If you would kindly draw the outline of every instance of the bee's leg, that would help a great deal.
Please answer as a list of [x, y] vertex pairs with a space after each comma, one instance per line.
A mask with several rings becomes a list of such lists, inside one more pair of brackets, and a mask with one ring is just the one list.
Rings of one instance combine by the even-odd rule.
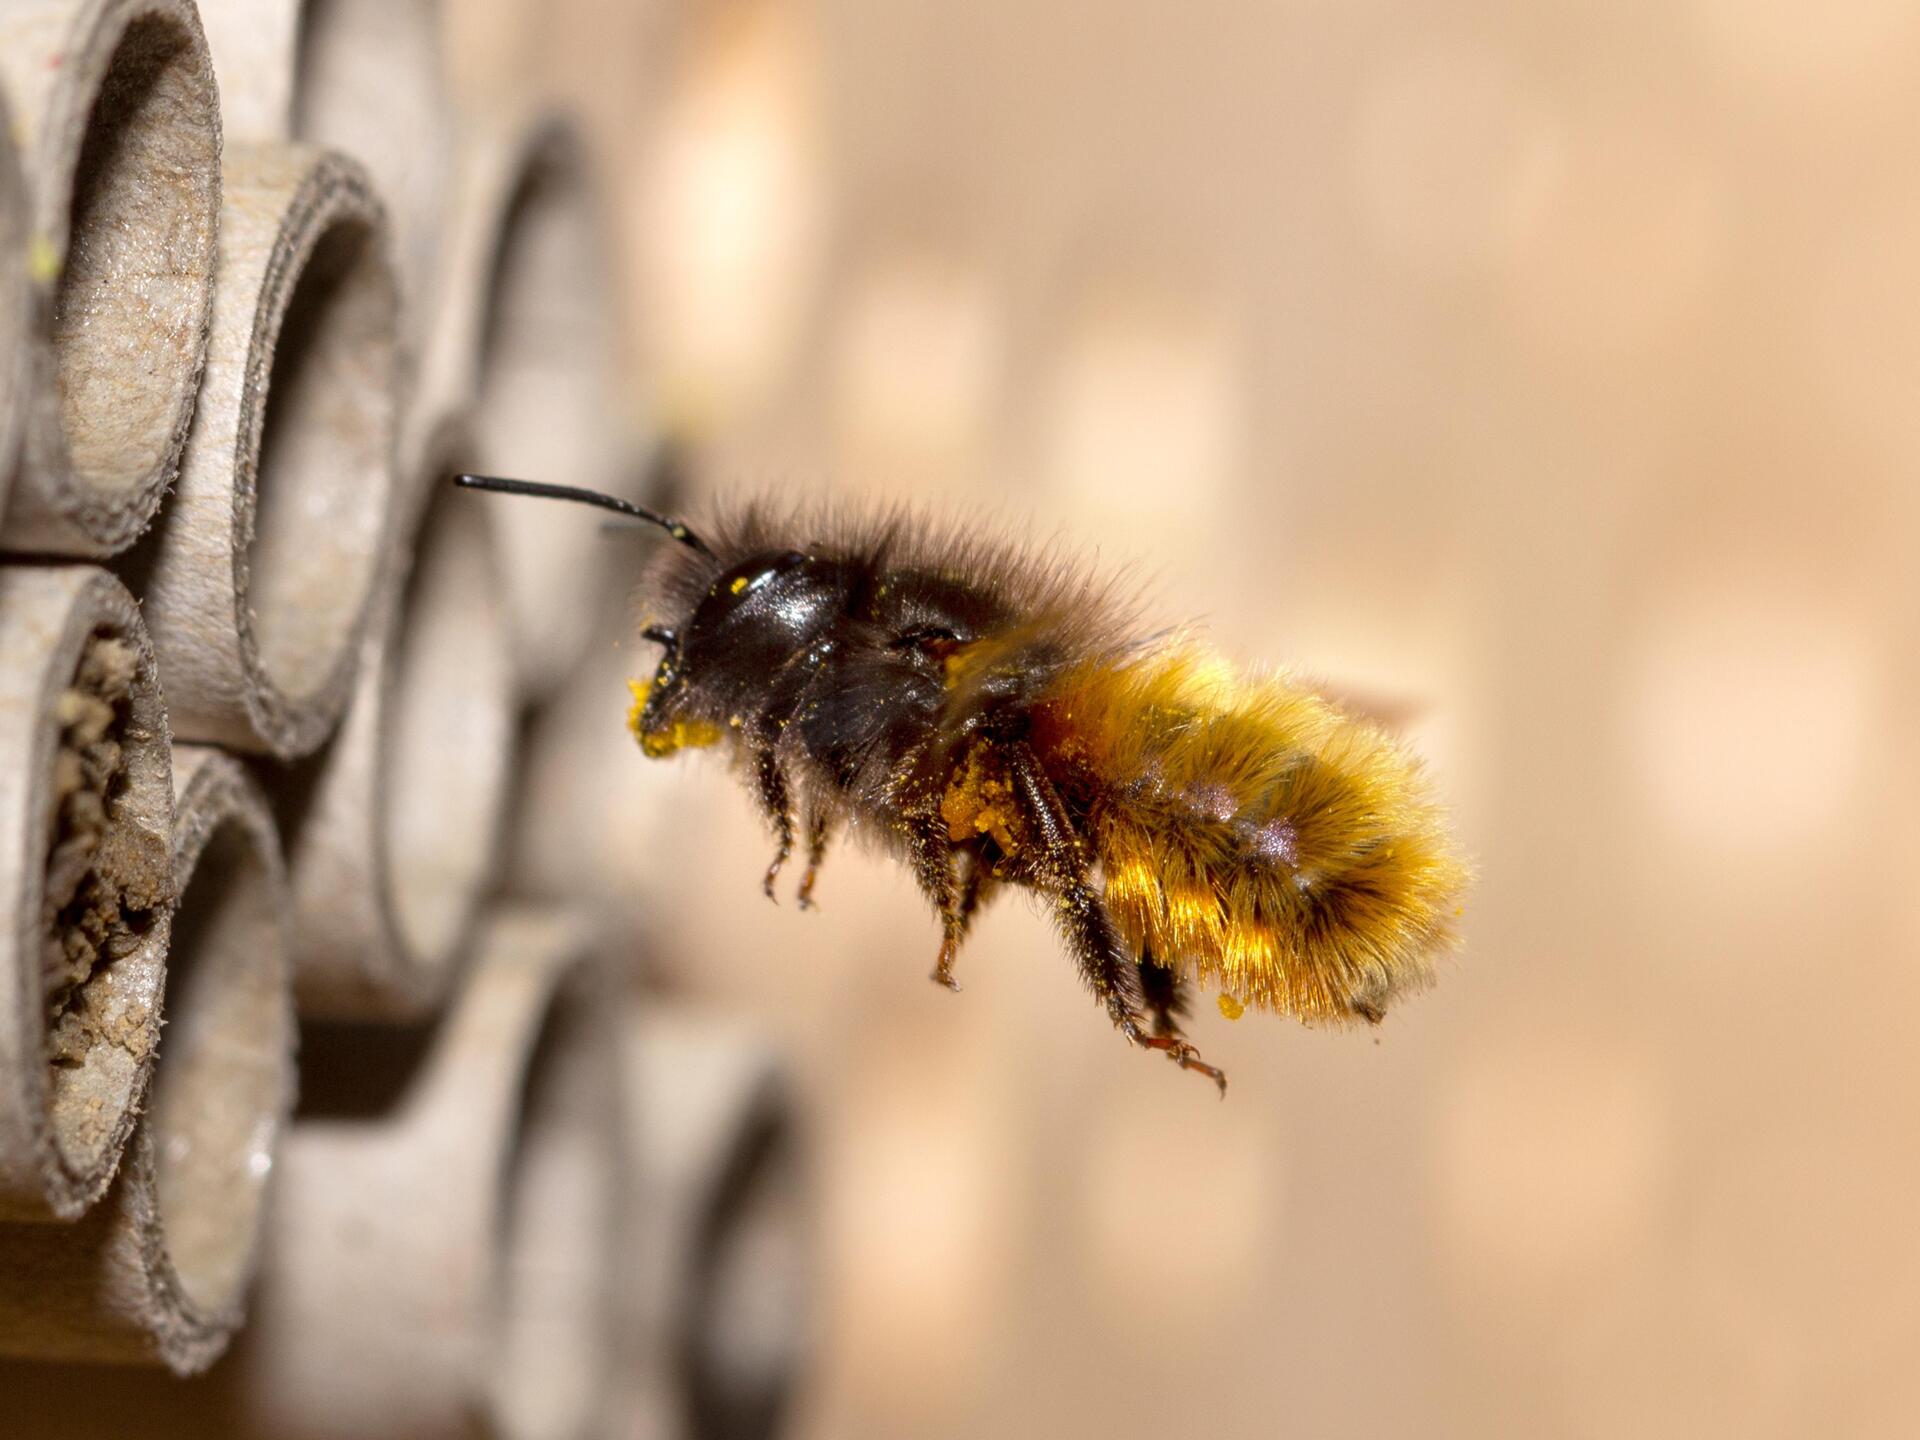
[[1128, 952], [1091, 880], [1091, 862], [1084, 839], [1077, 833], [1054, 787], [1028, 746], [1017, 743], [1009, 748], [1011, 781], [1022, 808], [1032, 850], [1028, 858], [1038, 878], [1056, 895], [1056, 920], [1088, 984], [1128, 1043], [1165, 1052], [1179, 1066], [1210, 1076], [1225, 1092], [1225, 1075], [1200, 1061], [1197, 1049], [1174, 1034], [1150, 1033], [1143, 1027], [1142, 1003], [1149, 1003], [1142, 965]]
[[1150, 952], [1142, 955], [1138, 963], [1144, 1006], [1153, 1019], [1153, 1036], [1145, 1043], [1154, 1048], [1165, 1048], [1170, 1057], [1184, 1069], [1192, 1070], [1214, 1080], [1224, 1094], [1227, 1076], [1217, 1068], [1201, 1061], [1198, 1051], [1185, 1039], [1178, 1021], [1188, 1013], [1188, 986], [1172, 969], [1159, 963]]
[[944, 823], [937, 814], [927, 814], [914, 823], [910, 834], [909, 855], [914, 877], [942, 920], [942, 939], [935, 966], [929, 978], [955, 993], [961, 988], [953, 976], [953, 968], [967, 927], [971, 906], [965, 913], [956, 897], [953, 873], [953, 849]]
[[1187, 986], [1172, 969], [1159, 963], [1149, 951], [1141, 955], [1138, 964], [1144, 1009], [1153, 1018], [1155, 1035], [1179, 1037], [1182, 1033], [1178, 1021], [1189, 1012]]
[[803, 911], [812, 907], [812, 895], [819, 868], [823, 860], [831, 832], [831, 822], [826, 810], [816, 807], [810, 814], [808, 824], [806, 869], [797, 891], [797, 905]]
[[1023, 856], [1034, 877], [1056, 897], [1056, 920], [1087, 983], [1129, 1042], [1138, 1043], [1146, 1036], [1141, 1026], [1139, 973], [1133, 957], [1128, 953], [1090, 879], [1091, 863], [1085, 843], [1075, 830], [1059, 796], [1038, 761], [1024, 744], [1008, 746], [1010, 780], [1024, 820]]
[[964, 942], [974, 917], [991, 898], [997, 887], [977, 854], [969, 849], [960, 853], [960, 876], [957, 900], [949, 911], [942, 911], [943, 939], [933, 978], [936, 982], [956, 991], [960, 988], [952, 974], [959, 947]]
[[986, 865], [975, 851], [969, 849], [962, 852], [959, 896], [957, 904], [960, 940], [965, 938], [974, 917], [991, 899], [998, 887]]
[[755, 776], [760, 803], [773, 825], [777, 840], [776, 854], [766, 870], [763, 881], [763, 890], [768, 899], [777, 901], [774, 886], [777, 877], [793, 849], [794, 830], [791, 803], [785, 782], [772, 747], [759, 749], [755, 755]]

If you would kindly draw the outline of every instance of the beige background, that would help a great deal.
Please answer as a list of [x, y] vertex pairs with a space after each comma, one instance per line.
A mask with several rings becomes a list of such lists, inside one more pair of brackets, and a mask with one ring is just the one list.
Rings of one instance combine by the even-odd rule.
[[679, 6], [452, 4], [463, 91], [490, 104], [542, 83], [583, 107], [608, 181], [636, 417], [698, 436], [703, 485], [913, 495], [1142, 560], [1167, 619], [1206, 616], [1223, 644], [1418, 710], [1415, 725], [1482, 869], [1457, 970], [1373, 1037], [1202, 1014], [1196, 1038], [1234, 1081], [1229, 1098], [1119, 1044], [1035, 914], [1011, 902], [983, 924], [954, 998], [926, 983], [936, 932], [904, 876], [847, 853], [824, 872], [817, 917], [758, 898], [767, 845], [745, 800], [711, 764], [647, 767], [617, 731], [634, 651], [611, 648], [565, 712], [566, 753], [529, 773], [548, 863], [580, 864], [643, 925], [656, 982], [759, 1014], [796, 1048], [813, 1102], [822, 1203], [821, 1344], [800, 1427], [805, 1436], [1893, 1436], [1920, 1427], [1920, 1139], [1916, 601], [1914, 465], [1920, 453], [1920, 10], [1896, 0], [1154, 3], [1144, 0], [711, 0]]

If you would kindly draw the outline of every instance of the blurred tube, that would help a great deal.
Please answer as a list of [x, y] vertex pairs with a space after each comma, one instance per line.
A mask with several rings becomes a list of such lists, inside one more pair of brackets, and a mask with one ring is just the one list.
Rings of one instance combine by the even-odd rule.
[[264, 1193], [294, 1083], [293, 1030], [285, 946], [286, 893], [278, 843], [261, 796], [237, 762], [214, 751], [186, 745], [175, 750], [176, 818], [172, 848], [179, 907], [173, 924], [163, 1045], [148, 1105], [117, 1180], [101, 1203], [71, 1225], [0, 1225], [0, 1352], [46, 1358], [159, 1362], [184, 1375], [204, 1368], [221, 1353], [242, 1318], [245, 1295], [256, 1264]]
[[180, 457], [207, 348], [221, 190], [221, 127], [213, 74], [197, 13], [189, 0], [17, 0], [0, 11], [0, 87], [8, 92], [28, 190], [25, 256], [29, 302], [5, 323], [27, 326], [19, 474], [6, 501], [0, 546], [13, 550], [100, 558], [127, 547], [149, 525]]
[[377, 578], [391, 511], [396, 368], [395, 291], [381, 210], [357, 164], [305, 146], [237, 146], [228, 148], [220, 247], [221, 274], [206, 373], [173, 500], [156, 529], [144, 611], [165, 674], [173, 726], [179, 735], [293, 758], [322, 742], [347, 700], [365, 612]]
[[0, 82], [0, 517], [4, 517], [16, 466], [23, 395], [23, 372], [30, 315], [27, 243], [27, 197], [14, 136], [15, 130], [4, 84]]
[[623, 722], [630, 701], [629, 681], [652, 675], [658, 651], [636, 637], [637, 623], [625, 606], [609, 605], [590, 618], [588, 653], [558, 693], [529, 717], [517, 763], [519, 793], [510, 821], [508, 871], [525, 893], [556, 897], [585, 892], [597, 896], [626, 933], [643, 936], [652, 922], [645, 879], [650, 855], [684, 837], [688, 771], [646, 760]]
[[435, 1032], [356, 1028], [309, 1031], [307, 1099], [286, 1151], [267, 1268], [252, 1326], [224, 1379], [223, 1413], [235, 1433], [277, 1437], [470, 1436], [478, 1429], [519, 1440], [592, 1434], [607, 1406], [624, 1212], [620, 1057], [591, 929], [562, 911], [507, 910], [485, 926], [469, 982]]
[[94, 567], [0, 568], [0, 802], [0, 1218], [75, 1218], [105, 1191], [134, 1123], [156, 1043], [174, 887], [169, 848], [174, 806], [167, 729], [152, 650], [133, 599], [116, 579]]
[[366, 166], [391, 218], [394, 262], [401, 281], [403, 328], [417, 341], [426, 313], [449, 167], [450, 124], [440, 45], [440, 6], [433, 0], [304, 0], [299, 21], [290, 128], [295, 138], [346, 153]]
[[301, 0], [197, 0], [219, 83], [222, 121], [229, 140], [274, 141], [290, 138], [296, 43], [300, 20]]
[[796, 1109], [781, 1062], [763, 1039], [718, 1020], [651, 1010], [629, 1018], [624, 1039], [634, 1106], [631, 1131], [639, 1190], [634, 1319], [625, 1435], [764, 1438], [780, 1433], [808, 1348], [813, 1287]]
[[379, 619], [365, 642], [353, 699], [336, 739], [281, 787], [296, 910], [297, 989], [303, 1012], [338, 1018], [396, 1018], [422, 1014], [443, 998], [457, 959], [467, 946], [480, 899], [494, 868], [510, 782], [516, 730], [505, 596], [482, 502], [437, 483], [463, 459], [466, 432], [457, 424], [442, 428], [410, 486], [429, 505], [410, 544], [398, 544]]
[[[611, 386], [616, 310], [600, 233], [600, 218], [576, 136], [556, 118], [529, 124], [483, 122], [470, 132], [458, 159], [434, 312], [424, 345], [417, 412], [423, 424], [472, 403], [478, 470], [627, 492], [636, 478], [622, 447]], [[598, 525], [563, 506], [511, 502], [489, 507], [511, 599], [516, 660], [525, 693], [545, 696], [565, 677], [582, 654], [590, 615], [605, 601], [613, 554]]]

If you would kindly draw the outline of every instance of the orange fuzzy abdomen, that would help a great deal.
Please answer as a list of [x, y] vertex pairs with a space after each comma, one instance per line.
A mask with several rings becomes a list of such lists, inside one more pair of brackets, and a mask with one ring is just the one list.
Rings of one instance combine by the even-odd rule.
[[1088, 666], [1068, 676], [1035, 715], [1035, 741], [1047, 761], [1069, 777], [1103, 870], [1107, 907], [1130, 945], [1246, 1004], [1314, 1020], [1380, 1016], [1395, 995], [1429, 981], [1435, 956], [1449, 944], [1467, 874], [1413, 756], [1377, 727], [1346, 715], [1318, 695], [1280, 680], [1241, 681], [1200, 654], [1182, 653], [1118, 667]]

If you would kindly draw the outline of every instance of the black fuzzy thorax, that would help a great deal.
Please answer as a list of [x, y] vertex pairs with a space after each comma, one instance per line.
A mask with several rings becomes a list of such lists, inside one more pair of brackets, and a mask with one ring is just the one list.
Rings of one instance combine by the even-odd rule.
[[[772, 750], [816, 802], [847, 808], [886, 831], [895, 829], [904, 814], [933, 804], [964, 749], [976, 740], [1016, 738], [1025, 731], [1027, 711], [1067, 667], [1125, 648], [1125, 608], [1084, 566], [1052, 552], [982, 537], [977, 528], [941, 524], [895, 511], [863, 516], [819, 511], [785, 515], [756, 505], [697, 526], [712, 554], [667, 546], [645, 573], [640, 596], [644, 619], [670, 638], [641, 722], [643, 729], [693, 723], [716, 727], [745, 755]], [[958, 683], [946, 662], [957, 649], [991, 641], [992, 663], [972, 667]]]

